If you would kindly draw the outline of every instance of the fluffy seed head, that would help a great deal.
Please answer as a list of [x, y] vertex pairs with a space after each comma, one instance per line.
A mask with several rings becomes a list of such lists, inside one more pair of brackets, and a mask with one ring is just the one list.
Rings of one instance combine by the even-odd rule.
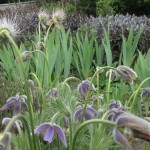
[[41, 22], [45, 22], [49, 19], [49, 15], [46, 11], [42, 10], [41, 9], [38, 13], [38, 17]]
[[56, 20], [57, 21], [63, 21], [66, 17], [65, 13], [64, 13], [63, 9], [58, 9], [55, 11], [53, 11], [52, 15], [52, 19]]
[[2, 31], [6, 30], [10, 33], [12, 37], [16, 37], [19, 36], [20, 32], [21, 32], [19, 27], [19, 23], [16, 18], [17, 17], [12, 18], [11, 16], [11, 18], [7, 17], [4, 17], [0, 16], [0, 33], [1, 35]]

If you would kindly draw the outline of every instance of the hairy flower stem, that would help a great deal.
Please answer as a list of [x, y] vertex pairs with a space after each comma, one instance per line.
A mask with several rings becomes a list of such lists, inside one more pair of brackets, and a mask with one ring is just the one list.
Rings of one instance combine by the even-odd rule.
[[[48, 76], [50, 83], [51, 81], [50, 69], [46, 55], [41, 51], [37, 50], [35, 50], [29, 53], [32, 53], [30, 54], [34, 53], [38, 53], [44, 56], [44, 58], [46, 62], [47, 67], [49, 74], [49, 76]], [[42, 112], [43, 108], [42, 108], [45, 103], [43, 102], [45, 102], [44, 99], [42, 87], [37, 77], [35, 77], [37, 76], [32, 74], [35, 78], [38, 83], [40, 90], [42, 94], [42, 103], [41, 101], [39, 108], [40, 106], [40, 115]], [[44, 76], [43, 75], [43, 77], [44, 77]]]
[[110, 73], [108, 82], [107, 91], [107, 107], [110, 100], [110, 86], [111, 82], [112, 70], [110, 68]]
[[18, 46], [17, 46], [9, 32], [9, 31], [6, 30], [4, 33], [9, 40], [11, 42], [15, 49], [14, 48], [15, 52], [13, 53], [15, 53], [19, 60], [22, 71], [22, 72], [24, 79], [25, 83], [25, 87], [27, 94], [27, 101], [30, 117], [31, 128], [33, 140], [33, 149], [36, 150], [36, 142], [34, 136], [35, 136], [34, 133], [34, 129], [33, 116], [33, 112], [31, 103], [30, 98], [30, 94], [28, 85], [27, 80], [27, 79], [24, 66], [19, 50]]
[[[99, 97], [99, 74], [97, 72], [97, 108], [98, 110], [100, 106]], [[98, 69], [100, 68], [96, 67], [96, 71], [98, 71]]]
[[[99, 73], [104, 69], [111, 69], [116, 70], [116, 68], [108, 66], [104, 66], [106, 67], [101, 67], [98, 69], [96, 71], [93, 76], [91, 80], [90, 85], [88, 89], [87, 95], [85, 99], [85, 104], [83, 108], [82, 121], [83, 123], [84, 116], [86, 109], [87, 103], [88, 105], [88, 101], [90, 94], [90, 90], [92, 87], [92, 85], [93, 81], [97, 75]], [[108, 105], [108, 102], [107, 103]]]
[[81, 80], [75, 77], [69, 77], [66, 79], [65, 80], [63, 83], [64, 84], [68, 82], [70, 80], [76, 80], [80, 82], [83, 82]]
[[88, 125], [90, 124], [97, 123], [101, 123], [108, 124], [112, 126], [115, 126], [116, 124], [114, 122], [102, 119], [91, 119], [93, 120], [89, 120], [87, 121], [82, 123], [77, 129], [74, 135], [73, 139], [72, 146], [71, 150], [75, 150], [75, 148], [77, 137], [82, 128], [83, 128]]
[[23, 115], [19, 114], [15, 116], [10, 120], [10, 121], [6, 127], [3, 134], [8, 133], [6, 132], [10, 132], [10, 130], [15, 122], [15, 121], [19, 119], [23, 122], [27, 132], [29, 144], [30, 146], [30, 150], [34, 150], [33, 147], [33, 145], [30, 133], [30, 129], [28, 123], [26, 119]]
[[72, 141], [72, 127], [73, 129], [72, 125], [72, 121], [70, 116], [69, 118], [69, 150], [73, 150], [71, 149]]
[[149, 78], [147, 78], [141, 82], [141, 83], [137, 89], [134, 95], [133, 100], [131, 107], [131, 112], [133, 112], [135, 103], [136, 103], [136, 98], [138, 94], [138, 93], [143, 85], [143, 84], [149, 80], [150, 80], [150, 76]]

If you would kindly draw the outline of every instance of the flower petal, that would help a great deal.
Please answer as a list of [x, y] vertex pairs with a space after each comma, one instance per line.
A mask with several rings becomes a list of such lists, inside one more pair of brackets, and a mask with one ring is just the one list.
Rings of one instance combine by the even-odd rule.
[[3, 118], [2, 123], [2, 125], [6, 125], [10, 122], [11, 118]]
[[54, 127], [53, 126], [49, 126], [46, 131], [44, 135], [44, 140], [49, 142], [50, 144], [52, 142], [54, 135]]
[[20, 113], [20, 109], [21, 103], [18, 101], [14, 108], [14, 113], [15, 115], [19, 113]]
[[92, 115], [88, 112], [86, 111], [84, 115], [85, 119], [85, 120], [89, 120], [92, 119]]
[[66, 137], [61, 127], [57, 125], [54, 125], [54, 128], [57, 133], [57, 134], [61, 141], [64, 145], [66, 148], [67, 146]]
[[81, 119], [82, 115], [82, 111], [83, 111], [81, 107], [77, 108], [76, 112], [75, 110], [74, 120]]
[[36, 130], [35, 128], [34, 133], [38, 133], [45, 129], [46, 129], [51, 125], [48, 123], [44, 123], [36, 127]]
[[28, 109], [28, 106], [25, 100], [25, 98], [21, 98], [20, 100], [21, 104], [21, 106], [25, 107], [24, 108]]
[[88, 106], [87, 105], [86, 110], [96, 115], [99, 115], [99, 112], [97, 110], [90, 106]]
[[11, 98], [7, 99], [6, 103], [14, 101], [12, 102], [14, 102], [18, 100], [18, 97], [9, 97]]
[[5, 104], [5, 105], [0, 108], [0, 110], [5, 110], [9, 108], [15, 104], [13, 103], [17, 102], [14, 100], [12, 101], [10, 101]]
[[124, 134], [121, 134], [119, 130], [117, 129], [119, 128], [115, 128], [113, 132], [113, 135], [117, 143], [118, 141], [119, 145], [120, 143], [122, 147], [124, 150], [132, 150], [132, 148], [129, 142], [125, 136], [122, 135]]
[[141, 118], [129, 113], [125, 113], [121, 114], [117, 119], [116, 122], [117, 126], [124, 126], [133, 130], [135, 130], [141, 132], [141, 133], [150, 135], [150, 123], [147, 121]]

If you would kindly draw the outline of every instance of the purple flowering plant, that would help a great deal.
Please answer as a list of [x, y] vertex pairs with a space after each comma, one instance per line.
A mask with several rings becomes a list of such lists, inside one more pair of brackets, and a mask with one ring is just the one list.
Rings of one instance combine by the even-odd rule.
[[35, 128], [34, 133], [36, 134], [42, 132], [43, 132], [44, 136], [44, 141], [47, 141], [48, 143], [52, 143], [52, 142], [56, 136], [56, 134], [61, 141], [64, 146], [67, 147], [67, 143], [65, 134], [63, 130], [60, 126], [55, 124], [51, 125], [50, 123], [44, 123], [40, 125]]
[[76, 109], [75, 113], [74, 114], [74, 119], [77, 120], [81, 120], [82, 119], [82, 115], [83, 116], [85, 120], [89, 120], [93, 118], [93, 115], [99, 115], [99, 112], [91, 106], [89, 105], [87, 105], [86, 108], [84, 115], [83, 114], [83, 107], [82, 106], [78, 106]]
[[[77, 88], [79, 95], [85, 97], [87, 94], [90, 87], [90, 81], [86, 80], [84, 80], [80, 83], [79, 84]], [[90, 91], [96, 91], [96, 89], [94, 85], [92, 84]]]
[[21, 107], [25, 107], [23, 108], [28, 109], [28, 107], [25, 100], [26, 100], [26, 96], [25, 95], [19, 96], [19, 94], [16, 94], [16, 96], [11, 97], [6, 100], [6, 104], [0, 108], [1, 112], [2, 111], [6, 110], [10, 108], [13, 108], [13, 113], [16, 114], [20, 113], [21, 111]]

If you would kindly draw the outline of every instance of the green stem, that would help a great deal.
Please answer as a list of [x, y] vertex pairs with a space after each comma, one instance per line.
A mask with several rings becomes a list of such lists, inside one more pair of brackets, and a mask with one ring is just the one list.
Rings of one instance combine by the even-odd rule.
[[150, 76], [149, 78], [147, 78], [141, 82], [141, 83], [136, 91], [134, 95], [133, 101], [131, 107], [131, 112], [133, 112], [134, 106], [136, 102], [136, 98], [138, 94], [139, 91], [143, 85], [143, 84], [149, 80], [150, 80]]
[[33, 145], [30, 133], [30, 129], [28, 123], [26, 119], [23, 115], [19, 114], [15, 116], [10, 120], [10, 121], [6, 127], [4, 131], [4, 134], [10, 131], [10, 130], [15, 122], [15, 121], [19, 119], [23, 121], [25, 127], [27, 132], [29, 144], [30, 146], [30, 150], [34, 150], [33, 147]]
[[69, 149], [72, 150], [71, 148], [72, 144], [72, 127], [73, 129], [72, 125], [72, 121], [70, 116], [69, 119], [69, 131], [70, 129], [69, 138]]
[[38, 88], [41, 93], [42, 98], [41, 99], [41, 100], [37, 102], [41, 104], [39, 104], [40, 106], [39, 105], [40, 110], [40, 115], [42, 112], [42, 106], [46, 106], [44, 104], [45, 100], [44, 102], [44, 96], [42, 88], [40, 83], [37, 77], [34, 73], [30, 73], [30, 75], [34, 76], [35, 79], [37, 83], [39, 88]]
[[15, 49], [14, 48], [15, 52], [15, 53], [19, 60], [21, 66], [22, 72], [24, 79], [25, 83], [25, 87], [27, 95], [27, 101], [30, 117], [31, 128], [33, 140], [33, 144], [34, 150], [36, 150], [36, 144], [34, 136], [34, 128], [33, 117], [33, 113], [32, 106], [30, 100], [30, 94], [28, 85], [27, 80], [26, 74], [25, 71], [23, 62], [20, 54], [18, 46], [16, 44], [8, 31], [6, 29], [6, 32], [4, 32], [5, 34], [8, 38], [10, 42], [11, 42]]
[[90, 86], [89, 86], [87, 95], [85, 99], [85, 104], [83, 108], [82, 120], [83, 122], [85, 111], [86, 111], [86, 107], [88, 103], [89, 95], [90, 97], [90, 92], [92, 85], [94, 79], [98, 73], [99, 73], [104, 69], [114, 69], [115, 71], [116, 68], [108, 66], [104, 66], [106, 67], [101, 67], [98, 69], [97, 69], [92, 78], [90, 84]]
[[107, 91], [107, 108], [110, 100], [110, 86], [111, 82], [112, 70], [110, 68], [110, 73], [108, 82]]
[[39, 50], [35, 50], [29, 53], [33, 53], [37, 52], [43, 55], [46, 61], [47, 67], [49, 74], [49, 80], [51, 83], [51, 78], [50, 73], [51, 75], [49, 65], [46, 55], [41, 51]]
[[69, 77], [66, 79], [65, 80], [63, 83], [64, 84], [68, 82], [70, 80], [76, 80], [80, 82], [83, 82], [81, 80], [75, 77]]
[[48, 28], [47, 32], [46, 33], [45, 39], [44, 40], [46, 46], [47, 42], [47, 41], [49, 33], [51, 26], [51, 24]]
[[88, 125], [90, 124], [97, 123], [101, 123], [108, 124], [112, 126], [115, 126], [116, 124], [114, 122], [106, 120], [100, 119], [93, 119], [88, 121], [87, 121], [81, 124], [77, 129], [73, 138], [72, 147], [72, 149], [70, 150], [75, 150], [75, 145], [76, 147], [75, 143], [76, 144], [77, 137], [82, 128], [83, 128]]
[[[97, 108], [98, 110], [100, 106], [99, 97], [99, 74], [97, 74]], [[98, 71], [98, 67], [96, 67], [97, 72]]]
[[51, 119], [51, 124], [53, 124], [54, 123], [57, 116], [60, 116], [60, 113], [58, 112], [56, 113], [55, 113], [53, 117]]

